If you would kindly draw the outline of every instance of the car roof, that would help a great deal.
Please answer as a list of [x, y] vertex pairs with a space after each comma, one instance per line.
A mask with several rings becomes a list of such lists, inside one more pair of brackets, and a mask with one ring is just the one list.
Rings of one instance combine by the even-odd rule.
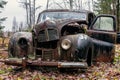
[[79, 12], [90, 13], [94, 13], [92, 11], [86, 10], [77, 10], [73, 9], [75, 10], [65, 9], [46, 9], [48, 10], [44, 10], [40, 13], [47, 12], [61, 12], [59, 11], [64, 12], [64, 11], [71, 12]]

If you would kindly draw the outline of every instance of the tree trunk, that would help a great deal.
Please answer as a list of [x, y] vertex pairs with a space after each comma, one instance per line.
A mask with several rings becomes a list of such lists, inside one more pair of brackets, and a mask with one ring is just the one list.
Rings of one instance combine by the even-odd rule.
[[88, 9], [91, 10], [90, 0], [88, 0]]
[[119, 23], [120, 25], [119, 20], [120, 16], [119, 13], [120, 5], [120, 1], [118, 0], [117, 1], [117, 25], [119, 32], [120, 30], [120, 26]]
[[47, 8], [48, 10], [49, 4], [49, 0], [47, 0], [46, 10]]
[[29, 28], [30, 30], [32, 25], [31, 14], [31, 0], [29, 0], [29, 18], [30, 22], [29, 24]]
[[27, 24], [29, 27], [29, 13], [28, 4], [27, 0], [26, 0], [25, 5], [26, 12]]
[[73, 9], [73, 0], [69, 0], [70, 4], [70, 9]]
[[35, 4], [36, 0], [33, 0], [33, 25], [35, 25], [35, 9], [36, 5]]

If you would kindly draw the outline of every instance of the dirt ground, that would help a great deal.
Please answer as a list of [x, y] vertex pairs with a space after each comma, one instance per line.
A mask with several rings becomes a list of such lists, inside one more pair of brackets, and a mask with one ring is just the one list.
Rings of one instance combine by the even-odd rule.
[[[0, 62], [0, 80], [120, 80], [120, 47], [118, 44], [116, 47], [116, 51], [115, 60], [113, 64], [109, 63], [98, 63], [95, 65], [93, 65], [86, 70], [87, 71], [82, 70], [72, 71], [74, 70], [69, 70], [62, 72], [59, 71], [61, 70], [54, 68], [31, 68], [23, 69], [20, 67], [12, 66], [8, 65], [4, 65], [6, 64]], [[0, 51], [0, 59], [4, 59], [7, 58], [7, 51], [4, 51], [6, 50], [1, 48]]]

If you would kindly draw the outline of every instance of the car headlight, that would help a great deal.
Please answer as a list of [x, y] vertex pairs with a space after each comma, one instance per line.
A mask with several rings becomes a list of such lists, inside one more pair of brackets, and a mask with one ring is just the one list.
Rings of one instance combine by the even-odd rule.
[[64, 39], [63, 41], [62, 39], [61, 46], [64, 50], [68, 50], [71, 46], [71, 41], [67, 39]]

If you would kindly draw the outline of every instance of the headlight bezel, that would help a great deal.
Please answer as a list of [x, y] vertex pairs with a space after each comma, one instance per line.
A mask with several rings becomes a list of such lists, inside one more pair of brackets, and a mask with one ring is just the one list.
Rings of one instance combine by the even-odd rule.
[[61, 41], [61, 45], [62, 49], [67, 50], [69, 50], [71, 48], [72, 44], [72, 42], [68, 39], [64, 39]]

